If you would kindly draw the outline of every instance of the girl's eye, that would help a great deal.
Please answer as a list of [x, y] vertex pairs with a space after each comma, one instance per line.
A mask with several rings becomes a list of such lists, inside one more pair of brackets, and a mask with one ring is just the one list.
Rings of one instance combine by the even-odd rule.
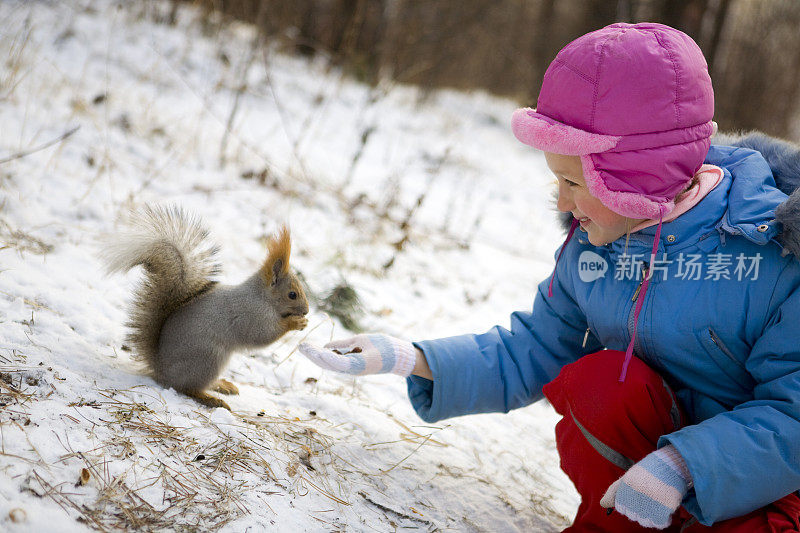
[[567, 177], [563, 175], [559, 175], [557, 176], [559, 181], [563, 181], [568, 187], [576, 187], [580, 184]]
[[298, 295], [295, 291], [291, 291], [290, 293], [289, 291], [288, 297], [293, 300], [296, 299], [297, 299]]

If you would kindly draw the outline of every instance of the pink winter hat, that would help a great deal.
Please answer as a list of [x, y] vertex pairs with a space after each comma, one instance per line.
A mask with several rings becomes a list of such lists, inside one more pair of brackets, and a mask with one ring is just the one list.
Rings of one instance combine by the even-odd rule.
[[712, 121], [714, 104], [712, 84], [702, 52], [689, 36], [671, 27], [654, 23], [627, 24], [618, 22], [580, 37], [561, 50], [546, 71], [536, 109], [525, 108], [516, 110], [511, 120], [514, 134], [522, 142], [544, 151], [581, 157], [586, 182], [590, 192], [612, 210], [624, 216], [657, 219], [673, 210], [675, 197], [687, 187], [706, 157], [715, 125]]

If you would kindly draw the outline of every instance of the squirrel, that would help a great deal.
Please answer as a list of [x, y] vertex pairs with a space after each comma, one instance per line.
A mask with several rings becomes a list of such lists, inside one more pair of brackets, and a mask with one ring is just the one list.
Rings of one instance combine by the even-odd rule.
[[188, 214], [180, 207], [147, 206], [132, 215], [130, 227], [117, 235], [105, 238], [100, 253], [109, 273], [125, 272], [138, 265], [144, 266], [145, 277], [136, 288], [127, 325], [130, 329], [127, 339], [147, 368], [148, 374], [164, 387], [171, 387], [207, 406], [231, 409], [225, 401], [208, 393], [209, 388], [224, 394], [238, 394], [238, 388], [231, 382], [218, 378], [234, 350], [263, 347], [272, 343], [289, 331], [304, 329], [307, 324], [308, 302], [300, 280], [289, 268], [291, 245], [289, 229], [284, 226], [268, 240], [266, 260], [254, 274], [239, 285], [223, 285], [212, 279], [221, 269], [215, 257], [219, 249], [209, 238], [209, 234], [198, 218]]

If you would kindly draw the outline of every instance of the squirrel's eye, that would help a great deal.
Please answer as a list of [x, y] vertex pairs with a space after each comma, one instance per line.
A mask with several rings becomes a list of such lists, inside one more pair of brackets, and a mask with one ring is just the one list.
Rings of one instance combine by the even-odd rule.
[[291, 291], [290, 293], [289, 291], [288, 297], [293, 300], [296, 299], [297, 299], [298, 295], [295, 291]]

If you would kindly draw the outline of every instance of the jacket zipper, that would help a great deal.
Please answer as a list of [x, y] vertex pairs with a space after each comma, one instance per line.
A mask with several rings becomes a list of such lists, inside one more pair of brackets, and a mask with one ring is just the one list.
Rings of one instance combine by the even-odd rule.
[[[632, 304], [629, 312], [628, 321], [628, 331], [631, 338], [633, 337], [635, 314], [636, 300], [638, 299], [642, 286], [647, 278], [648, 270], [648, 265], [646, 262], [642, 262], [642, 269], [641, 267], [642, 276], [640, 282], [632, 296], [631, 300]], [[634, 342], [634, 351], [639, 353], [638, 346], [638, 338]]]
[[[633, 336], [633, 323], [634, 319], [635, 303], [638, 298], [639, 294], [648, 272], [648, 264], [643, 261], [641, 270], [642, 274], [642, 277], [632, 296], [631, 300], [633, 304], [629, 313], [628, 322], [628, 327], [629, 335]], [[581, 347], [585, 348], [590, 331], [590, 327], [586, 328]]]
[[719, 338], [713, 330], [709, 328], [708, 330], [712, 341], [719, 349], [722, 353], [728, 357], [731, 361], [741, 368], [745, 369], [744, 365], [738, 360], [723, 342]]
[[647, 277], [649, 265], [645, 262], [642, 262], [642, 266], [641, 270], [642, 276], [639, 284], [633, 294], [631, 301], [635, 303], [637, 299], [643, 284]]

